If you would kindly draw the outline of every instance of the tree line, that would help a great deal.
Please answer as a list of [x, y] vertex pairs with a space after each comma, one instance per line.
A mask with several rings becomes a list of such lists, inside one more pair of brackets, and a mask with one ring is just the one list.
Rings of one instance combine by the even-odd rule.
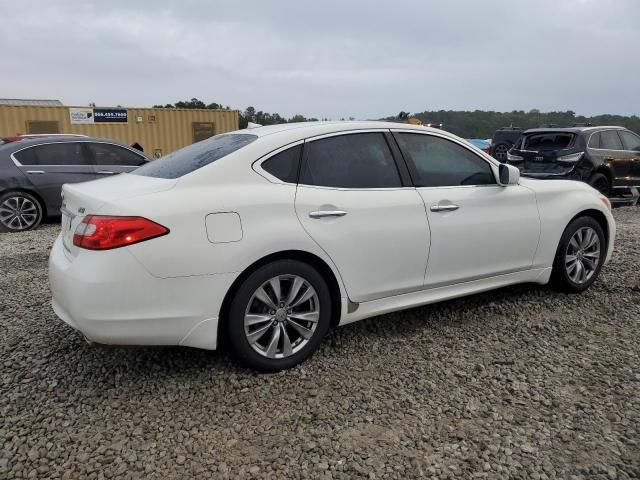
[[[408, 112], [402, 111], [397, 115], [384, 118], [381, 120], [406, 122], [410, 117], [416, 117], [424, 123], [442, 124], [442, 128], [464, 138], [490, 138], [496, 129], [503, 127], [510, 127], [533, 128], [550, 125], [564, 127], [578, 124], [611, 125], [623, 126], [633, 131], [640, 133], [640, 117], [635, 115], [631, 116], [611, 115], [607, 114], [592, 116], [577, 115], [572, 110], [564, 111], [542, 112], [536, 108], [526, 112], [522, 110], [509, 112], [481, 111], [454, 111], [450, 110], [426, 111], [412, 114]], [[249, 122], [265, 125], [269, 125], [296, 122], [315, 121], [320, 120], [314, 117], [308, 118], [300, 114], [287, 118], [277, 113], [265, 112], [250, 106], [239, 113], [239, 120], [240, 128], [246, 128]], [[154, 105], [154, 108], [221, 109], [231, 108], [215, 102], [207, 104], [195, 97], [190, 100], [180, 101], [173, 104], [159, 105]], [[355, 120], [352, 116], [348, 120]]]

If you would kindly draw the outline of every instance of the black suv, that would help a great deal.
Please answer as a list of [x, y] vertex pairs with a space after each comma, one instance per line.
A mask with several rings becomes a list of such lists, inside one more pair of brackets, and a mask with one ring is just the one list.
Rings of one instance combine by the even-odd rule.
[[584, 181], [608, 196], [617, 196], [628, 192], [631, 187], [640, 187], [640, 136], [622, 127], [610, 126], [597, 127], [541, 128], [526, 130], [507, 155], [507, 163], [519, 168], [523, 176], [550, 179], [567, 179]]
[[517, 127], [506, 127], [498, 129], [494, 132], [491, 143], [489, 153], [500, 162], [504, 163], [506, 160], [507, 153], [518, 140], [524, 130], [524, 129]]
[[61, 188], [64, 183], [72, 183], [92, 180], [130, 171], [148, 162], [148, 158], [139, 151], [110, 140], [80, 136], [58, 136], [26, 138], [0, 145], [0, 231], [16, 232], [34, 228], [46, 217], [59, 216], [61, 204]]

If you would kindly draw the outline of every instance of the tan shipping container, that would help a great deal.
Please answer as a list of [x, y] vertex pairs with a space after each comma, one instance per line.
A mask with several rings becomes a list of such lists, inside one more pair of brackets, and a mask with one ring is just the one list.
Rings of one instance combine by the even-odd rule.
[[[158, 157], [210, 136], [239, 129], [239, 111], [233, 110], [155, 108], [98, 107], [44, 106], [22, 105], [0, 105], [0, 138], [25, 133], [60, 133], [81, 134], [96, 137], [113, 139], [128, 145], [140, 144], [147, 155]], [[80, 109], [89, 110], [93, 108], [127, 110], [127, 122], [112, 122], [81, 124], [71, 122], [71, 109]]]

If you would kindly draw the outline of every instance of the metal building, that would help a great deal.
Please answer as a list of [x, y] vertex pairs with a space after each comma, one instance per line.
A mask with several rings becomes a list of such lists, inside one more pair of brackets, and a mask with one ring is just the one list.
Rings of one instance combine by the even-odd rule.
[[26, 133], [72, 133], [113, 139], [129, 145], [138, 144], [148, 156], [158, 157], [214, 135], [239, 129], [239, 112], [234, 110], [155, 108], [93, 107], [71, 107], [42, 102], [58, 102], [39, 100], [37, 104], [33, 101], [14, 99], [0, 99], [0, 137]]

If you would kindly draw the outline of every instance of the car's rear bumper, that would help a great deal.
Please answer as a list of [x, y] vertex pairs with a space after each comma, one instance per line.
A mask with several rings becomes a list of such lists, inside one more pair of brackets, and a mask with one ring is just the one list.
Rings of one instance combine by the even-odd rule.
[[182, 345], [215, 350], [217, 345], [218, 315], [225, 295], [237, 274], [204, 275], [172, 278], [158, 278], [153, 276], [124, 248], [98, 252], [82, 251], [72, 260], [65, 251], [60, 236], [52, 248], [49, 261], [49, 276], [53, 310], [63, 321], [82, 333], [87, 339], [98, 343], [130, 345]]

